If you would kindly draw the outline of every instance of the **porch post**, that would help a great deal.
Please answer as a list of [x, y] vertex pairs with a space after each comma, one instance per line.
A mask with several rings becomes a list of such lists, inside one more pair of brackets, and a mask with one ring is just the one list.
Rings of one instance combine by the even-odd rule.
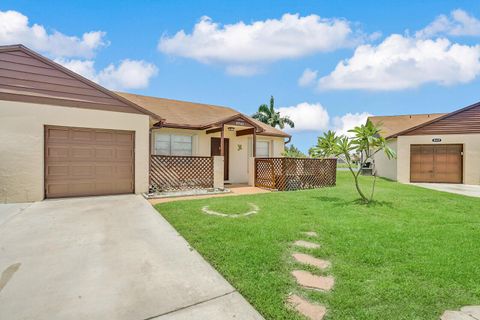
[[252, 155], [254, 159], [256, 156], [256, 128], [253, 128], [253, 146]]
[[225, 125], [223, 123], [222, 125], [221, 132], [221, 137], [220, 150], [220, 154], [223, 158], [224, 154], [224, 129]]

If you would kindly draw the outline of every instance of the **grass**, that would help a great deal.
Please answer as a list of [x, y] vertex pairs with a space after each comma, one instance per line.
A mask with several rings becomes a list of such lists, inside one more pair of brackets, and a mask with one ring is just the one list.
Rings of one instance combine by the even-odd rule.
[[[377, 183], [376, 201], [368, 206], [359, 204], [349, 172], [338, 172], [337, 187], [311, 190], [175, 202], [156, 205], [157, 210], [229, 281], [243, 294], [266, 319], [301, 319], [298, 315], [285, 307], [286, 296], [292, 291], [328, 307], [327, 319], [437, 319], [445, 309], [457, 309], [465, 305], [480, 304], [480, 199], [439, 192], [380, 179]], [[322, 248], [302, 251], [332, 261], [332, 267], [327, 273], [337, 277], [333, 292], [323, 293], [300, 289], [289, 274], [292, 269], [304, 267], [293, 262], [290, 256], [294, 249], [291, 244], [298, 239], [309, 239], [301, 235], [301, 231], [317, 231]], [[261, 211], [255, 215], [236, 219], [205, 215], [200, 209], [208, 204], [212, 210], [228, 213], [241, 213], [249, 210], [248, 203], [256, 203]]]

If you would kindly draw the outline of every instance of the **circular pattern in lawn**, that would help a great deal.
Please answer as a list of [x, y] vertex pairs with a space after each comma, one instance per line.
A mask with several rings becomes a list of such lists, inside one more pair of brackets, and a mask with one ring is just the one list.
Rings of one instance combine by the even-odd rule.
[[259, 207], [256, 205], [252, 203], [247, 203], [250, 207], [250, 211], [244, 213], [238, 214], [228, 214], [211, 210], [210, 210], [208, 205], [203, 207], [202, 210], [205, 214], [213, 215], [217, 216], [235, 218], [243, 217], [255, 214], [259, 212]]

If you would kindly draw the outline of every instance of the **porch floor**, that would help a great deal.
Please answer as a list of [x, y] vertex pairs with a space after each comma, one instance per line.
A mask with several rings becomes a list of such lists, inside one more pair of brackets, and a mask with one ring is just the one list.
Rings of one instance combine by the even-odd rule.
[[264, 189], [250, 186], [246, 184], [226, 184], [225, 188], [229, 189], [232, 192], [221, 194], [202, 195], [194, 196], [188, 196], [165, 198], [157, 199], [153, 199], [147, 200], [153, 205], [160, 203], [170, 202], [184, 200], [190, 200], [208, 198], [221, 197], [243, 195], [252, 194], [267, 193], [272, 191]]

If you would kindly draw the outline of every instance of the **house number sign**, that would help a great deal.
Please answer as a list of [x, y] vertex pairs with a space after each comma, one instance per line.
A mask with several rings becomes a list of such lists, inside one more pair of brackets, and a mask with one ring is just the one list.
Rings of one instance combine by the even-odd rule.
[[434, 138], [433, 137], [432, 142], [437, 142], [437, 143], [442, 141], [442, 139], [440, 138]]

